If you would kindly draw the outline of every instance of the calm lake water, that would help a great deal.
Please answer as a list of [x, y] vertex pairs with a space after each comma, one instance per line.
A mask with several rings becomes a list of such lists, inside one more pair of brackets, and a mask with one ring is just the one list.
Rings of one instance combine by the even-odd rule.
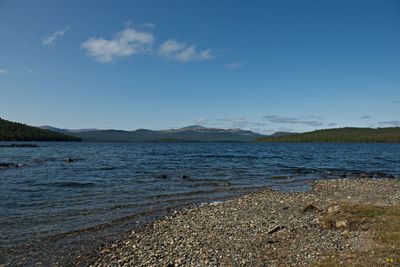
[[[308, 190], [311, 180], [327, 178], [371, 176], [371, 177], [400, 176], [400, 145], [390, 144], [271, 144], [203, 143], [166, 144], [150, 143], [38, 143], [39, 148], [10, 148], [0, 147], [0, 163], [9, 162], [21, 164], [18, 168], [0, 169], [0, 256], [0, 262], [9, 262], [10, 258], [21, 256], [34, 258], [47, 257], [53, 253], [51, 249], [36, 251], [34, 247], [60, 248], [67, 253], [69, 248], [77, 253], [79, 245], [83, 253], [89, 244], [96, 248], [101, 240], [112, 240], [120, 233], [178, 208], [194, 204], [223, 200], [267, 186], [282, 190]], [[73, 162], [66, 162], [67, 158], [77, 159]]]

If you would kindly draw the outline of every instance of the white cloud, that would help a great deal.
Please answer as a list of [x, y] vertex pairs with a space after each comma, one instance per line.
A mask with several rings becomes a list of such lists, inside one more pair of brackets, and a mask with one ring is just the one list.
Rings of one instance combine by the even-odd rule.
[[394, 120], [390, 121], [382, 121], [378, 122], [379, 124], [383, 126], [400, 127], [400, 121], [398, 120]]
[[170, 56], [183, 50], [184, 48], [185, 50], [186, 45], [182, 43], [178, 43], [178, 42], [172, 39], [170, 39], [166, 41], [160, 46], [159, 51], [160, 55], [165, 56]]
[[137, 30], [132, 27], [129, 27], [124, 30], [116, 34], [112, 39], [98, 38], [93, 37], [89, 39], [82, 43], [81, 48], [85, 50], [87, 54], [102, 63], [106, 63], [111, 62], [117, 58], [121, 58], [130, 56], [146, 52], [150, 50], [154, 40], [153, 33]]
[[[322, 118], [318, 116], [307, 116], [306, 119], [298, 117], [287, 117], [271, 115], [267, 115], [262, 118], [272, 123], [281, 124], [302, 124], [304, 125], [317, 127], [318, 126], [322, 126], [325, 124], [320, 121]], [[307, 118], [312, 118], [317, 120], [308, 120]]]
[[156, 26], [156, 24], [154, 23], [146, 23], [138, 25], [139, 27], [148, 28], [155, 28]]
[[208, 126], [213, 126], [221, 128], [238, 128], [254, 130], [260, 131], [264, 129], [268, 124], [264, 122], [256, 122], [248, 120], [246, 117], [226, 117], [224, 118], [219, 118], [211, 119], [199, 118], [195, 120], [195, 123], [198, 124]]
[[178, 42], [174, 39], [170, 39], [161, 44], [159, 48], [159, 54], [164, 57], [184, 63], [192, 61], [202, 61], [211, 59], [213, 56], [210, 49], [199, 51], [197, 51], [194, 45], [189, 46], [182, 42]]
[[42, 38], [42, 45], [46, 46], [50, 46], [54, 45], [56, 41], [60, 38], [65, 35], [65, 33], [72, 29], [71, 28], [68, 24], [64, 29], [55, 31], [55, 32], [50, 35], [46, 36]]
[[[280, 127], [279, 126], [278, 131], [283, 132], [294, 132], [295, 130], [291, 128], [284, 127]], [[275, 131], [276, 133], [276, 130]]]
[[9, 72], [5, 69], [0, 68], [0, 75], [4, 75], [8, 73]]
[[195, 124], [201, 125], [205, 125], [209, 124], [209, 121], [206, 119], [202, 118], [198, 118], [195, 120]]
[[242, 62], [231, 62], [233, 63], [229, 63], [225, 64], [225, 68], [230, 69], [236, 69], [241, 67], [245, 64]]

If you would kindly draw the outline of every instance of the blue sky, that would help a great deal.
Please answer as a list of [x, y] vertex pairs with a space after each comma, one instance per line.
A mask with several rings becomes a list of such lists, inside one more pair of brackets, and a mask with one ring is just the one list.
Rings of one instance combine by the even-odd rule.
[[212, 127], [250, 129], [265, 133], [281, 130], [299, 131], [346, 126], [400, 126], [400, 2], [395, 0], [329, 1], [323, 0], [305, 1], [194, 1], [77, 1], [34, 1], [0, 0], [0, 117], [33, 125], [49, 125], [66, 128], [111, 128], [132, 130], [138, 128], [162, 129], [197, 124]]

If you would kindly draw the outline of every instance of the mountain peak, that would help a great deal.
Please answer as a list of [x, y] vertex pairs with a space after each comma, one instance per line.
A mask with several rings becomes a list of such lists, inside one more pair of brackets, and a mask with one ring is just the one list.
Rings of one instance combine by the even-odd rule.
[[181, 130], [195, 130], [206, 129], [206, 127], [199, 125], [191, 125], [178, 129]]

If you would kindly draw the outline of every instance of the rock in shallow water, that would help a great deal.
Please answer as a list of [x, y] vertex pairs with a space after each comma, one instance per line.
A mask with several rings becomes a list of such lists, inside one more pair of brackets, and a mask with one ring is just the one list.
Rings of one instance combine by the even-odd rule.
[[0, 169], [6, 169], [13, 168], [17, 168], [22, 166], [22, 164], [16, 163], [0, 163]]

